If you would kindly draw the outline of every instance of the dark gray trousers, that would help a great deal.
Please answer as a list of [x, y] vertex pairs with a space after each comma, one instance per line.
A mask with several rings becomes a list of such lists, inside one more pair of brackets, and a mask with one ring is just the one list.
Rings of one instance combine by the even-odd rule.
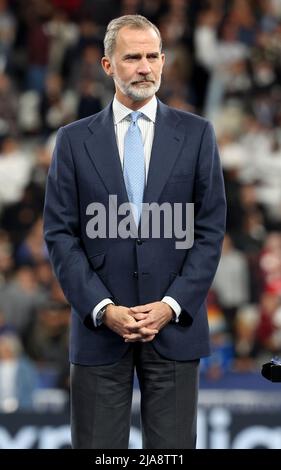
[[129, 350], [121, 360], [110, 365], [92, 366], [71, 365], [71, 428], [73, 449], [128, 449], [134, 370], [136, 368], [141, 394], [141, 413], [143, 444], [143, 449], [191, 449], [196, 447], [196, 431], [199, 365], [199, 360], [179, 362], [164, 358], [158, 354], [151, 343], [132, 343]]

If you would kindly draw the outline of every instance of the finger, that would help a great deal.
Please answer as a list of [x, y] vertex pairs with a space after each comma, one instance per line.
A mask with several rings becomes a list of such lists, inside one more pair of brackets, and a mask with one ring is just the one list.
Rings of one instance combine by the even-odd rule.
[[136, 331], [132, 331], [128, 333], [123, 334], [123, 338], [139, 337], [153, 335], [157, 334], [159, 332], [157, 329], [153, 329], [143, 328], [141, 329]]
[[141, 331], [128, 334], [124, 334], [123, 337], [126, 340], [135, 340], [146, 339], [146, 337], [153, 336], [155, 336], [158, 332], [158, 330], [154, 330], [143, 328]]
[[124, 333], [123, 335], [124, 340], [125, 338], [128, 339], [141, 338], [141, 334], [140, 331], [131, 331], [127, 333]]
[[142, 338], [141, 335], [131, 334], [133, 335], [129, 335], [123, 336], [125, 342], [133, 342], [138, 341]]
[[143, 320], [147, 318], [147, 313], [132, 313], [133, 318], [139, 321], [139, 320]]
[[155, 337], [155, 335], [151, 335], [151, 336], [144, 338], [141, 339], [140, 342], [144, 342], [143, 343], [152, 341]]
[[152, 341], [155, 337], [155, 335], [150, 335], [152, 336], [149, 336], [145, 338], [140, 337], [136, 338], [125, 339], [126, 344], [127, 343], [142, 342], [143, 342], [143, 343]]
[[144, 312], [144, 307], [143, 305], [139, 305], [139, 306], [130, 307], [130, 310], [135, 313], [140, 313]]
[[132, 307], [131, 306], [131, 310], [135, 313], [142, 313], [147, 312], [151, 310], [151, 308], [150, 304], [145, 304], [147, 305], [143, 305]]
[[150, 321], [145, 319], [143, 320], [139, 320], [139, 321], [132, 324], [126, 324], [125, 327], [127, 329], [130, 331], [137, 331], [141, 328], [145, 326], [147, 326], [152, 322]]
[[146, 318], [146, 319], [138, 321], [139, 322], [132, 324], [128, 324], [124, 326], [130, 331], [138, 331], [142, 328], [151, 325], [152, 321], [151, 318]]
[[139, 326], [141, 327], [135, 326], [129, 326], [131, 327], [127, 328], [128, 332], [127, 334], [133, 334], [131, 333], [140, 334], [145, 334], [143, 335], [152, 334], [156, 334], [160, 331], [156, 328], [149, 328], [145, 326]]
[[144, 335], [155, 335], [159, 333], [159, 330], [155, 328], [149, 328], [149, 329], [145, 327], [143, 327], [140, 331], [141, 334]]

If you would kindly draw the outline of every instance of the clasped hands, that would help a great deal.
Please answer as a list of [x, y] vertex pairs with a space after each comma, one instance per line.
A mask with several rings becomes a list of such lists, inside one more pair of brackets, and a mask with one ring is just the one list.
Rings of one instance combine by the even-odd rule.
[[158, 332], [173, 318], [173, 310], [169, 305], [162, 301], [158, 301], [147, 304], [136, 306], [131, 308], [109, 304], [106, 309], [103, 319], [103, 323], [109, 328], [124, 338], [125, 342], [148, 342], [153, 340]]

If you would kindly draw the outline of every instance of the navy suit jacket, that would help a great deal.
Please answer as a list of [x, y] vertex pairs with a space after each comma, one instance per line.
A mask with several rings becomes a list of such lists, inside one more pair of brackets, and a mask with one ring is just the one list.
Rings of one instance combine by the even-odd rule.
[[161, 300], [166, 295], [173, 297], [180, 305], [182, 309], [180, 324], [170, 322], [155, 337], [153, 344], [157, 351], [165, 357], [174, 360], [191, 360], [210, 354], [209, 335], [205, 300], [218, 264], [225, 227], [226, 205], [222, 172], [213, 128], [208, 121], [192, 114], [171, 108], [158, 101], [154, 138], [147, 181], [143, 202], [195, 203], [194, 244], [190, 249], [175, 249], [175, 237], [145, 238], [89, 238], [85, 229], [91, 217], [86, 212], [88, 205], [94, 202], [100, 202], [108, 209], [109, 194], [116, 195], [118, 205], [128, 201], [115, 135], [111, 104], [97, 114], [70, 124], [59, 130], [55, 149], [48, 177], [44, 213], [44, 233], [54, 271], [72, 308], [70, 351], [70, 361], [76, 364], [93, 365], [112, 363], [121, 358], [129, 346], [122, 338], [103, 325], [95, 329], [91, 315], [93, 308], [103, 299], [109, 297], [117, 304], [129, 307]]

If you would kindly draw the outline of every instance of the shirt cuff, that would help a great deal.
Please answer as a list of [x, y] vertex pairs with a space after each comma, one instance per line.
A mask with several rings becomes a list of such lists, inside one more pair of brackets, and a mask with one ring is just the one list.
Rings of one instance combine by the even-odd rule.
[[164, 302], [168, 304], [172, 309], [174, 312], [176, 317], [175, 318], [175, 322], [179, 322], [179, 317], [181, 313], [182, 310], [180, 306], [176, 300], [169, 296], [165, 296], [162, 300], [162, 302]]
[[104, 307], [109, 304], [113, 304], [113, 301], [111, 299], [107, 298], [104, 299], [96, 305], [92, 312], [92, 317], [94, 324], [95, 327], [97, 327], [96, 320], [97, 313]]

